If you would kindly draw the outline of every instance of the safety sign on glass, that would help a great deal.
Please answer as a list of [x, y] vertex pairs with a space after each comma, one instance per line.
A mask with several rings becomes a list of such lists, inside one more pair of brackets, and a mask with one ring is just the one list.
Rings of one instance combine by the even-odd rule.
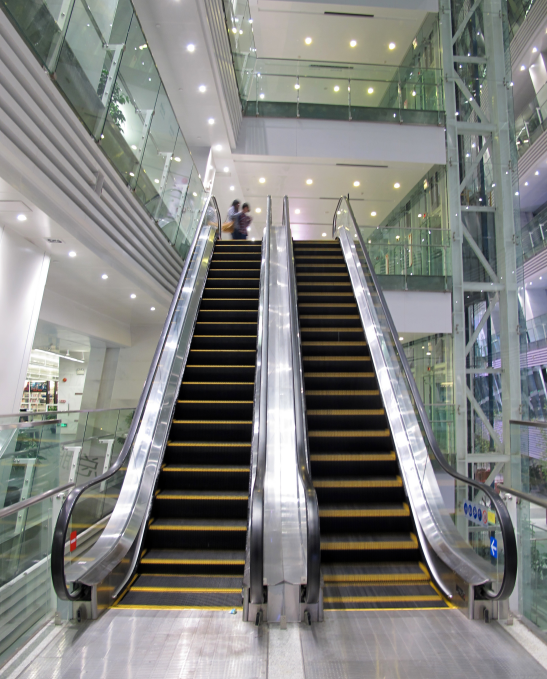
[[464, 504], [464, 513], [467, 518], [474, 523], [486, 526], [490, 523], [495, 523], [495, 514], [482, 505], [475, 504], [467, 501]]
[[497, 541], [495, 537], [491, 537], [490, 540], [490, 554], [492, 558], [497, 559], [498, 553], [497, 545]]

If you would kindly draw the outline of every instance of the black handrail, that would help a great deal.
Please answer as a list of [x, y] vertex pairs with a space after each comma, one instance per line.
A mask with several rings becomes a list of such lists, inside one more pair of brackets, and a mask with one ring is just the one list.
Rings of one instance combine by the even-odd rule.
[[114, 475], [128, 459], [144, 413], [145, 408], [166, 340], [185, 281], [193, 254], [201, 231], [211, 205], [216, 210], [218, 233], [221, 229], [221, 221], [216, 200], [213, 196], [209, 196], [204, 208], [190, 248], [187, 254], [179, 280], [151, 365], [150, 369], [133, 418], [128, 434], [121, 451], [116, 461], [105, 473], [75, 487], [70, 493], [64, 503], [58, 516], [53, 537], [51, 556], [51, 567], [52, 579], [55, 591], [58, 597], [63, 600], [80, 600], [84, 594], [85, 588], [80, 587], [76, 591], [71, 593], [67, 586], [65, 575], [65, 547], [68, 528], [73, 510], [81, 495], [91, 487], [101, 483]]
[[333, 220], [333, 237], [336, 237], [336, 229], [337, 215], [344, 200], [345, 201], [364, 255], [369, 272], [383, 312], [386, 318], [392, 338], [393, 343], [399, 357], [428, 442], [436, 460], [443, 470], [453, 478], [469, 485], [484, 493], [490, 500], [499, 516], [505, 552], [504, 572], [502, 582], [499, 590], [496, 594], [484, 587], [480, 587], [482, 595], [493, 600], [505, 600], [510, 596], [516, 583], [518, 559], [515, 532], [509, 513], [504, 503], [496, 492], [489, 486], [459, 473], [447, 462], [438, 444], [405, 353], [399, 340], [397, 332], [363, 237], [354, 215], [349, 199], [345, 197], [341, 197], [337, 206]]
[[269, 290], [270, 248], [271, 206], [271, 197], [267, 196], [267, 220], [262, 247], [262, 265], [260, 285], [261, 295], [261, 308], [259, 308], [259, 327], [257, 341], [257, 368], [255, 382], [255, 391], [259, 395], [258, 414], [256, 410], [256, 398], [253, 420], [259, 427], [254, 428], [253, 435], [258, 437], [257, 460], [255, 479], [251, 495], [250, 520], [249, 524], [250, 566], [250, 604], [264, 604], [263, 569], [264, 535], [264, 488], [266, 461], [267, 423], [268, 348]]
[[294, 398], [296, 426], [296, 443], [299, 474], [304, 488], [306, 504], [307, 524], [307, 583], [305, 597], [305, 602], [309, 604], [318, 604], [320, 595], [320, 571], [321, 559], [319, 513], [317, 496], [310, 473], [309, 460], [307, 421], [304, 391], [301, 342], [297, 302], [296, 282], [294, 256], [290, 224], [289, 199], [285, 195], [283, 206], [283, 224], [287, 234], [288, 260], [288, 281], [290, 305], [290, 327], [292, 351], [292, 369], [294, 388]]

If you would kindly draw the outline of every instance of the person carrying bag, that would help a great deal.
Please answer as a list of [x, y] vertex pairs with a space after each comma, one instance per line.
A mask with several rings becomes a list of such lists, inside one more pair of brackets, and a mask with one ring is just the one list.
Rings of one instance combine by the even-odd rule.
[[221, 231], [224, 233], [228, 233], [233, 234], [237, 224], [237, 216], [239, 211], [240, 201], [235, 199], [232, 204], [228, 211], [226, 223], [225, 221], [221, 226]]

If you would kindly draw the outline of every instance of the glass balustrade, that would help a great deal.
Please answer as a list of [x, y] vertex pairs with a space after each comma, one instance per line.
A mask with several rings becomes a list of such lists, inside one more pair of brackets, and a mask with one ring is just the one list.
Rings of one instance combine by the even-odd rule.
[[[52, 590], [49, 560], [55, 522], [69, 487], [100, 475], [114, 464], [124, 444], [134, 413], [134, 409], [104, 410], [106, 411], [37, 413], [0, 417], [0, 550], [2, 554], [0, 567], [0, 658], [36, 624], [55, 611], [57, 602]], [[93, 496], [80, 506], [74, 517], [71, 540], [67, 546], [67, 553], [78, 554], [89, 544], [107, 519], [116, 500], [124, 471], [120, 470], [117, 476], [98, 486]], [[39, 501], [38, 496], [65, 486], [65, 490]], [[29, 506], [19, 505], [33, 498], [38, 500]]]
[[132, 4], [130, 0], [116, 0], [106, 3], [101, 0], [3, 0], [3, 8], [88, 130], [154, 221], [181, 256], [185, 256], [197, 225], [206, 195], [198, 171], [193, 161]]
[[533, 217], [527, 224], [522, 227], [521, 232], [521, 239], [524, 261], [528, 260], [543, 250], [547, 244], [547, 207]]

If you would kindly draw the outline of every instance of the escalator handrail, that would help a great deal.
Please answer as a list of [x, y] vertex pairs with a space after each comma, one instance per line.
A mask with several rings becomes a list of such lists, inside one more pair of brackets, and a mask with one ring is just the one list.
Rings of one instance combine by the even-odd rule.
[[81, 588], [72, 593], [68, 589], [65, 576], [65, 544], [69, 524], [73, 510], [82, 494], [92, 487], [105, 481], [118, 472], [130, 455], [145, 409], [153, 382], [158, 368], [165, 343], [184, 285], [196, 246], [207, 215], [211, 206], [216, 210], [217, 218], [217, 231], [221, 232], [221, 224], [220, 215], [215, 197], [209, 195], [205, 204], [189, 250], [185, 259], [182, 271], [157, 346], [148, 375], [130, 426], [128, 434], [121, 451], [115, 463], [103, 474], [78, 485], [71, 491], [63, 504], [56, 523], [53, 537], [51, 553], [51, 569], [53, 585], [58, 597], [64, 600], [78, 600], [82, 596]]
[[499, 591], [495, 593], [483, 587], [482, 594], [493, 600], [505, 600], [510, 596], [516, 583], [518, 558], [516, 538], [513, 524], [506, 506], [497, 493], [488, 485], [470, 478], [461, 474], [449, 464], [441, 451], [437, 441], [407, 358], [402, 346], [380, 284], [362, 234], [359, 228], [348, 197], [342, 196], [339, 201], [333, 219], [333, 238], [336, 238], [337, 222], [337, 216], [344, 201], [345, 202], [368, 267], [371, 278], [390, 331], [392, 341], [397, 353], [411, 391], [429, 446], [441, 468], [454, 479], [465, 483], [484, 493], [490, 500], [498, 513], [505, 552], [504, 572], [502, 581]]
[[297, 302], [296, 278], [293, 246], [290, 223], [289, 199], [285, 195], [283, 205], [283, 226], [286, 230], [288, 253], [288, 282], [290, 306], [290, 327], [292, 350], [292, 369], [294, 385], [296, 437], [296, 443], [298, 471], [305, 493], [307, 524], [307, 581], [305, 602], [309, 604], [318, 604], [320, 595], [320, 573], [321, 559], [319, 513], [317, 494], [313, 484], [310, 471], [306, 409], [304, 387], [301, 339]]
[[250, 604], [264, 604], [263, 574], [264, 564], [264, 489], [266, 465], [268, 362], [269, 277], [270, 265], [270, 236], [272, 216], [271, 211], [271, 196], [267, 196], [267, 220], [263, 239], [259, 300], [259, 312], [257, 338], [257, 366], [255, 378], [255, 391], [253, 421], [253, 444], [257, 449], [256, 471], [253, 487], [251, 491], [249, 531]]

